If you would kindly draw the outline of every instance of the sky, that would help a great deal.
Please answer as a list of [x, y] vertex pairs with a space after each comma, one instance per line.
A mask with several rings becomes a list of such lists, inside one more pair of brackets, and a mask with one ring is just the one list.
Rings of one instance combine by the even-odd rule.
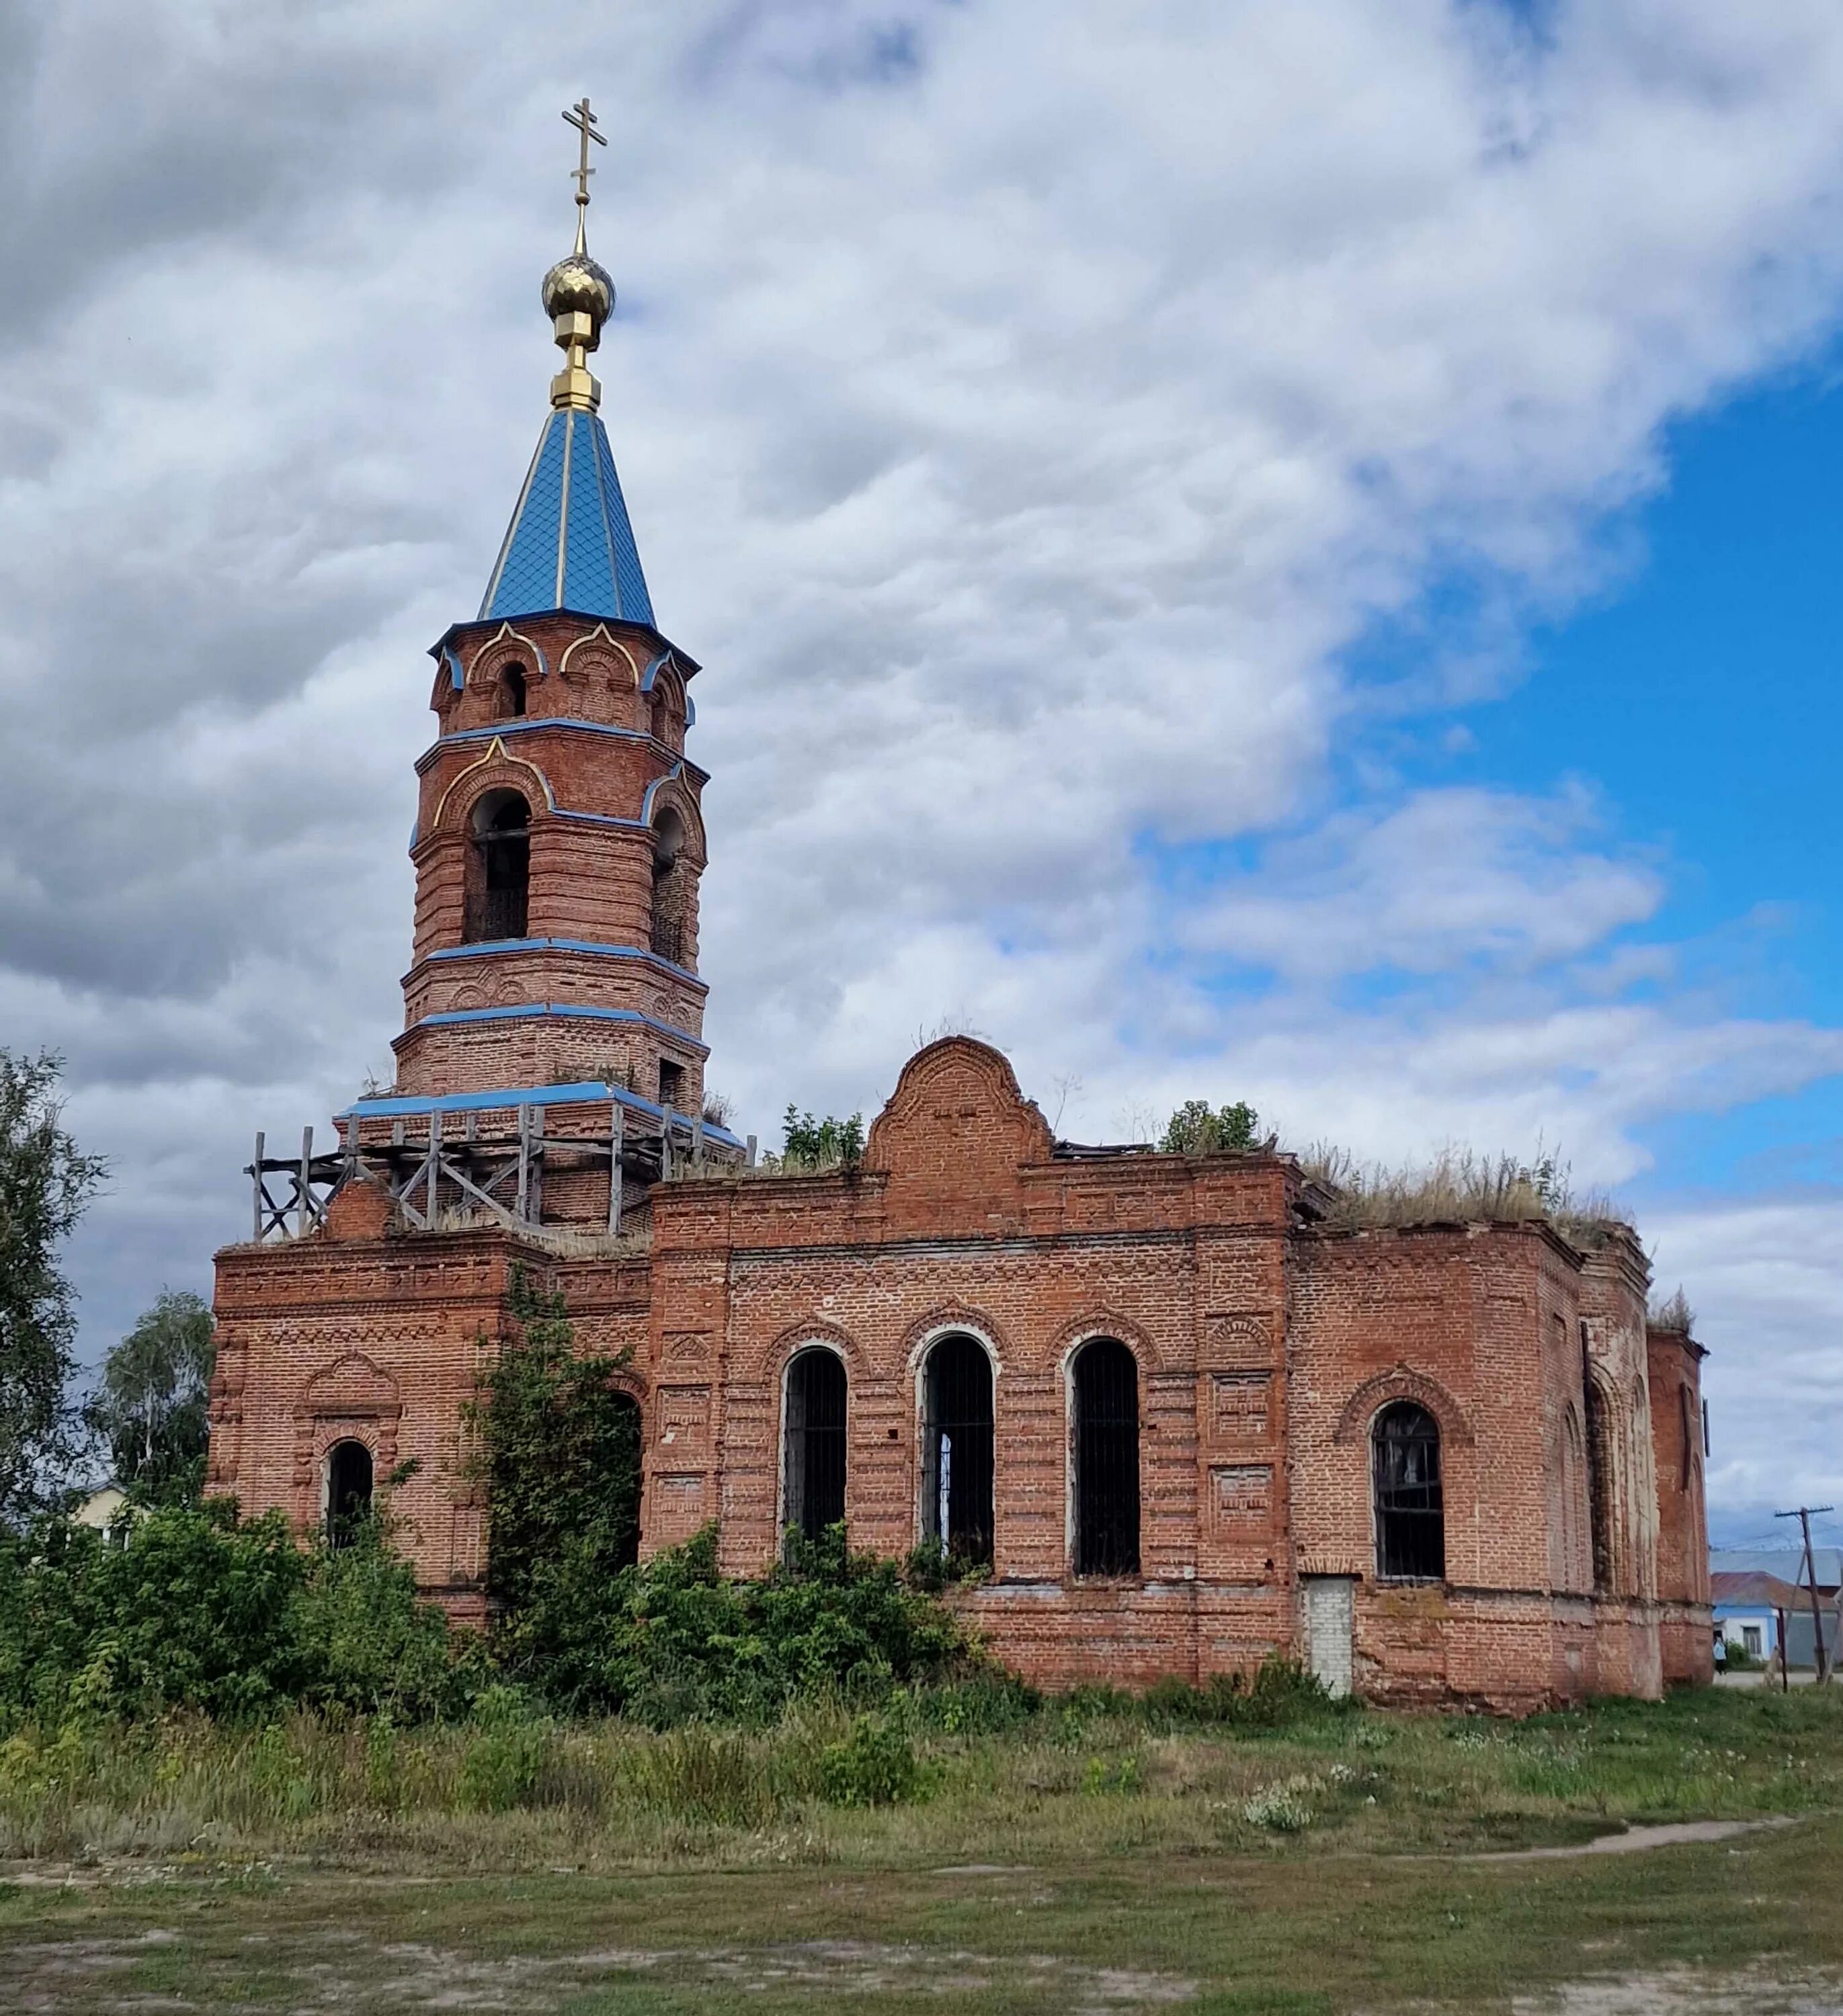
[[70, 1125], [113, 1172], [70, 1252], [92, 1361], [164, 1284], [209, 1291], [211, 1251], [243, 1229], [251, 1136], [293, 1140], [388, 1069], [409, 944], [413, 761], [430, 738], [428, 645], [475, 608], [539, 427], [554, 359], [536, 286], [573, 229], [564, 105], [588, 92], [604, 121], [590, 239], [620, 292], [597, 361], [608, 423], [662, 628], [702, 664], [691, 753], [712, 775], [702, 928], [712, 1081], [766, 1139], [785, 1105], [872, 1114], [918, 1039], [945, 1022], [997, 1041], [1065, 1135], [1137, 1138], [1186, 1096], [1250, 1100], [1287, 1142], [1412, 1160], [1452, 1141], [1562, 1159], [1638, 1216], [1662, 1287], [1685, 1287], [1710, 1352], [1711, 1523], [1724, 1539], [1770, 1534], [1779, 1505], [1843, 1501], [1843, 1039], [1833, 794], [1843, 407], [1843, 16], [1828, 0], [1743, 9], [1713, 0], [78, 0], [0, 4], [0, 671], [10, 815], [0, 830], [0, 1042], [67, 1057]]

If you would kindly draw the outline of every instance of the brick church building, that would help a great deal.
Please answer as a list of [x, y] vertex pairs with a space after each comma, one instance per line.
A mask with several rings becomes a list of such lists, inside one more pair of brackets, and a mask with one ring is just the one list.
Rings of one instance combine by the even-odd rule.
[[696, 663], [658, 628], [587, 364], [614, 298], [579, 231], [543, 289], [564, 364], [479, 612], [433, 646], [435, 738], [419, 759], [413, 935], [394, 1085], [341, 1114], [333, 1147], [254, 1158], [251, 1238], [218, 1254], [209, 1487], [313, 1532], [360, 1510], [394, 1472], [391, 1508], [425, 1589], [463, 1618], [484, 1616], [485, 1507], [464, 1456], [464, 1404], [505, 1337], [512, 1270], [563, 1293], [582, 1349], [601, 1355], [640, 1415], [643, 1553], [716, 1525], [727, 1570], [759, 1572], [787, 1530], [844, 1521], [853, 1545], [899, 1556], [931, 1539], [975, 1573], [954, 1597], [1003, 1660], [1044, 1684], [1204, 1678], [1283, 1651], [1366, 1697], [1520, 1708], [1711, 1675], [1698, 1346], [1647, 1324], [1647, 1264], [1629, 1229], [1604, 1226], [1585, 1251], [1544, 1222], [1339, 1229], [1335, 1197], [1273, 1149], [1190, 1156], [1059, 1142], [995, 1049], [953, 1037], [911, 1057], [856, 1164], [821, 1174], [776, 1173], [705, 1108], [698, 886], [708, 857], [699, 769], [687, 752]]

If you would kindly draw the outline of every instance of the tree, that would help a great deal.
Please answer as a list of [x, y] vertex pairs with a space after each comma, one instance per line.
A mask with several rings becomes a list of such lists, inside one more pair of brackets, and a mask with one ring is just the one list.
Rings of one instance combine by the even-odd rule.
[[200, 1297], [187, 1291], [165, 1290], [109, 1355], [85, 1416], [91, 1427], [109, 1445], [117, 1480], [160, 1500], [197, 1495], [206, 1452], [207, 1391], [215, 1356], [211, 1313]]
[[802, 1116], [790, 1102], [784, 1117], [783, 1169], [790, 1173], [819, 1172], [836, 1168], [853, 1169], [861, 1160], [864, 1143], [864, 1132], [861, 1114], [853, 1114], [844, 1121], [829, 1114], [817, 1121], [810, 1111]]
[[1225, 1106], [1218, 1112], [1213, 1110], [1206, 1100], [1191, 1100], [1172, 1114], [1160, 1145], [1163, 1152], [1198, 1155], [1226, 1150], [1246, 1150], [1257, 1146], [1259, 1117], [1255, 1109], [1244, 1100]]
[[495, 1644], [509, 1669], [523, 1676], [544, 1672], [561, 1696], [576, 1691], [585, 1646], [597, 1643], [597, 1619], [616, 1576], [637, 1558], [641, 1463], [639, 1408], [611, 1377], [622, 1360], [579, 1355], [562, 1296], [537, 1290], [522, 1267], [514, 1268], [507, 1305], [519, 1329], [484, 1377], [482, 1397], [470, 1412], [478, 1444], [475, 1467], [487, 1489], [489, 1505], [488, 1589], [499, 1611]]
[[74, 1415], [67, 1397], [74, 1367], [74, 1294], [60, 1266], [60, 1249], [106, 1172], [103, 1160], [81, 1154], [60, 1124], [62, 1059], [47, 1051], [28, 1058], [0, 1049], [0, 1525], [17, 1525], [45, 1503], [74, 1453]]

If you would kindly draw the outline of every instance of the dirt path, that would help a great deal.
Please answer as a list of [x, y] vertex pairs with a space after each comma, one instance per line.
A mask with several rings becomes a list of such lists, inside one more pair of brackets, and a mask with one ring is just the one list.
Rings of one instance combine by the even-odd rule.
[[1716, 1843], [1755, 1832], [1791, 1827], [1798, 1823], [1790, 1816], [1776, 1816], [1751, 1820], [1701, 1821], [1632, 1826], [1582, 1843], [1481, 1852], [1457, 1856], [1425, 1858], [1490, 1863], [1509, 1863], [1570, 1859], [1587, 1856], [1632, 1854], [1675, 1845]]

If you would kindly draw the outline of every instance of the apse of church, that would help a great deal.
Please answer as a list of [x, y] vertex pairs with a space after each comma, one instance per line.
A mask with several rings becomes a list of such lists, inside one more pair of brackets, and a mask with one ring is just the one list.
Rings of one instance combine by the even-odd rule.
[[1545, 1222], [1336, 1230], [1333, 1198], [1272, 1148], [1193, 1157], [1059, 1142], [994, 1049], [953, 1038], [910, 1060], [857, 1165], [813, 1176], [770, 1172], [705, 1105], [698, 891], [708, 857], [691, 689], [698, 665], [658, 628], [590, 367], [615, 302], [585, 229], [595, 118], [585, 101], [567, 114], [579, 135], [575, 246], [544, 275], [542, 303], [564, 359], [479, 610], [433, 645], [435, 737], [417, 761], [416, 903], [395, 1084], [337, 1114], [333, 1139], [252, 1158], [251, 1237], [219, 1254], [210, 1486], [337, 1539], [394, 1472], [393, 1512], [424, 1588], [463, 1618], [485, 1617], [485, 1510], [462, 1449], [466, 1403], [504, 1340], [513, 1269], [564, 1295], [579, 1340], [641, 1409], [643, 1553], [716, 1525], [726, 1569], [759, 1572], [788, 1532], [843, 1521], [853, 1545], [895, 1556], [938, 1546], [962, 1605], [1001, 1658], [1048, 1684], [1246, 1671], [1278, 1650], [1369, 1696], [1524, 1708], [1596, 1690], [1650, 1693], [1709, 1666], [1697, 1346], [1647, 1327], [1643, 1251], [1622, 1227], [1579, 1251]]

